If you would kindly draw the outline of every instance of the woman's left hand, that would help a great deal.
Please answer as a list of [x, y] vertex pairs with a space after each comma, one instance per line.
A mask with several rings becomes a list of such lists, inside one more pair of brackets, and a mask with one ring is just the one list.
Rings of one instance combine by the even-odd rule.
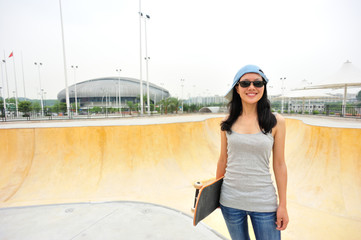
[[287, 208], [285, 207], [281, 207], [280, 205], [277, 210], [277, 219], [276, 223], [277, 227], [276, 229], [281, 231], [286, 229], [289, 222], [289, 216], [288, 218]]

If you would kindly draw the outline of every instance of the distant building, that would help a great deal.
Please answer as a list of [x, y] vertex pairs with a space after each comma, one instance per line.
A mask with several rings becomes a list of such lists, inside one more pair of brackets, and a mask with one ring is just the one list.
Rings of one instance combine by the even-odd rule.
[[289, 103], [288, 106], [289, 111], [292, 111], [296, 113], [301, 113], [304, 111], [311, 112], [315, 111], [324, 112], [325, 110], [325, 103], [308, 103], [308, 102], [303, 104], [301, 103]]
[[190, 98], [186, 100], [183, 102], [189, 104], [201, 105], [205, 105], [222, 104], [227, 104], [228, 102], [228, 100], [223, 97], [225, 96], [221, 96], [215, 95], [216, 96], [199, 97], [201, 96], [195, 97]]
[[[126, 102], [130, 101], [134, 103], [138, 103], [140, 94], [140, 82], [138, 79], [121, 77], [108, 77], [106, 78], [100, 78], [84, 81], [76, 84], [76, 92], [78, 105], [82, 108], [91, 108], [95, 106], [104, 107], [111, 107], [115, 108], [119, 107], [119, 88], [120, 90], [121, 107], [128, 107]], [[170, 96], [169, 91], [152, 83], [149, 83], [149, 88], [150, 102], [155, 103]], [[75, 85], [68, 86], [69, 92], [69, 99], [71, 104], [75, 102]], [[60, 102], [66, 102], [66, 96], [65, 89], [64, 89], [58, 93], [57, 97]], [[143, 81], [143, 95], [147, 95], [147, 85], [146, 81]]]

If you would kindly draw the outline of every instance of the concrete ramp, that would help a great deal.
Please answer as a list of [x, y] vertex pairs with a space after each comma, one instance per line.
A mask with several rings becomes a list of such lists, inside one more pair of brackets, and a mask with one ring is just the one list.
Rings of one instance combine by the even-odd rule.
[[[10, 129], [0, 129], [0, 208], [19, 207], [37, 205], [94, 202], [125, 201], [141, 201], [170, 207], [189, 214], [193, 201], [194, 189], [192, 185], [195, 181], [214, 178], [220, 147], [219, 123], [223, 119], [218, 117], [200, 121], [141, 125], [30, 128]], [[287, 119], [286, 156], [289, 179], [288, 187], [290, 224], [288, 229], [282, 233], [284, 239], [361, 239], [361, 128], [339, 128], [312, 126], [295, 119]], [[229, 236], [220, 212], [218, 210], [204, 222], [224, 235]]]
[[[323, 127], [309, 125], [294, 119], [286, 119], [287, 130], [286, 145], [286, 157], [288, 169], [289, 181], [288, 185], [289, 213], [291, 220], [289, 230], [284, 234], [290, 239], [361, 239], [361, 128], [361, 122], [358, 120], [358, 128]], [[318, 120], [320, 124], [324, 122], [322, 118]], [[335, 126], [340, 124], [335, 120]]]
[[298, 120], [287, 120], [287, 145], [286, 150], [287, 162], [290, 173], [289, 180], [290, 192], [290, 196], [292, 200], [306, 206], [344, 217], [352, 218], [361, 222], [361, 129], [350, 129], [342, 128], [320, 127], [307, 125]]
[[0, 158], [0, 207], [95, 201], [130, 200], [164, 203], [173, 207], [189, 210], [192, 200], [188, 199], [187, 207], [183, 206], [184, 202], [177, 203], [180, 198], [184, 200], [184, 193], [188, 194], [194, 181], [214, 177], [219, 146], [219, 119], [210, 119], [199, 122], [137, 126], [74, 127], [66, 128], [1, 129], [0, 145], [3, 149]]

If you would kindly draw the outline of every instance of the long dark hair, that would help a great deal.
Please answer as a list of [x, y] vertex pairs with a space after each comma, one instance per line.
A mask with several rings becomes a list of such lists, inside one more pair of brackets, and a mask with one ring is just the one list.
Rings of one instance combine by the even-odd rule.
[[[266, 84], [264, 86], [264, 92], [262, 98], [258, 101], [257, 105], [258, 123], [262, 132], [265, 134], [270, 133], [272, 129], [277, 123], [275, 116], [271, 111], [271, 105], [269, 100], [268, 100]], [[232, 96], [232, 100], [228, 103], [229, 113], [228, 118], [221, 123], [221, 130], [226, 131], [231, 135], [231, 128], [234, 123], [237, 119], [242, 113], [243, 111], [241, 99], [239, 95], [236, 90], [236, 85], [233, 90]]]

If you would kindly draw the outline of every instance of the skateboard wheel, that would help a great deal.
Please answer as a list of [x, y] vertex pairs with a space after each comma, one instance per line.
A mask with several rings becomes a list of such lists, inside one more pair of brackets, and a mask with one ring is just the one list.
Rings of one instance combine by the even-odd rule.
[[195, 210], [194, 206], [193, 208], [192, 206], [191, 211], [194, 212]]
[[194, 187], [197, 189], [201, 189], [203, 185], [202, 184], [202, 183], [198, 181], [199, 182], [196, 182], [194, 183]]

